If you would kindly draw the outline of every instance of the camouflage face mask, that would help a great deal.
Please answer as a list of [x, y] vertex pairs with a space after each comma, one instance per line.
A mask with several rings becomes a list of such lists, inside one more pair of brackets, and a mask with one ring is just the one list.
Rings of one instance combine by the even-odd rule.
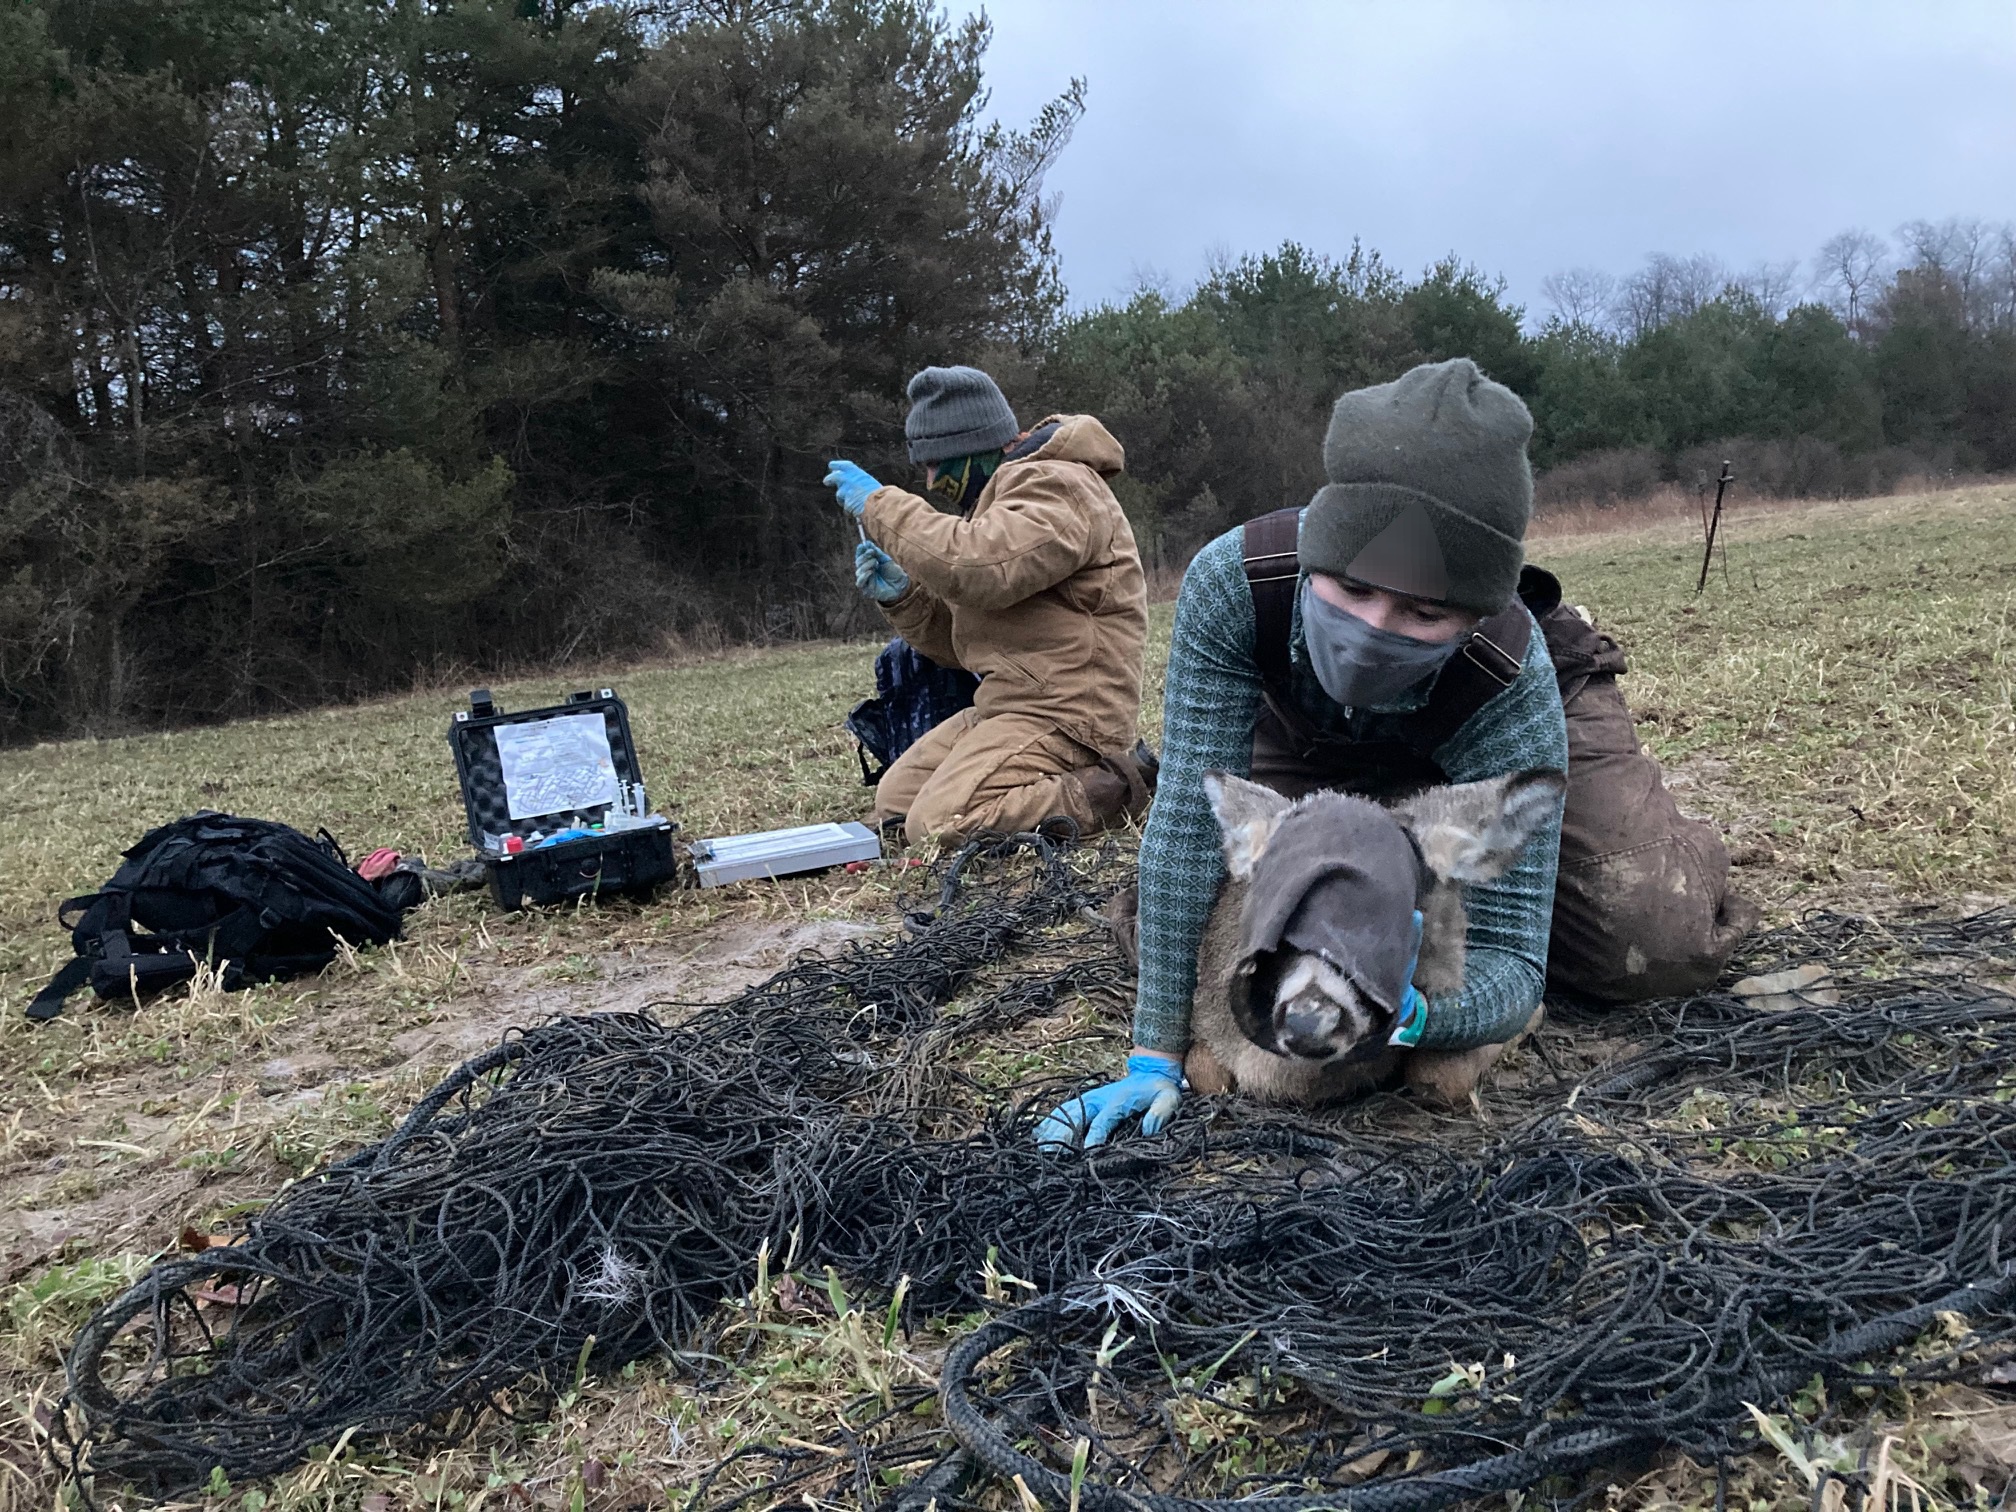
[[950, 458], [935, 464], [935, 476], [927, 484], [927, 492], [962, 512], [971, 508], [1001, 460], [999, 452]]

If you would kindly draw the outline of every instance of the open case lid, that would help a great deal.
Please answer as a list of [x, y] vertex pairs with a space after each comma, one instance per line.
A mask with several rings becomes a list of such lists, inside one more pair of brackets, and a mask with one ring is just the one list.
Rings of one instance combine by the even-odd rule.
[[506, 714], [498, 709], [488, 689], [473, 690], [468, 711], [457, 712], [448, 730], [465, 807], [471, 844], [479, 851], [487, 850], [485, 837], [545, 833], [604, 822], [621, 801], [626, 786], [642, 789], [642, 779], [624, 703], [608, 688], [570, 693], [564, 704]]

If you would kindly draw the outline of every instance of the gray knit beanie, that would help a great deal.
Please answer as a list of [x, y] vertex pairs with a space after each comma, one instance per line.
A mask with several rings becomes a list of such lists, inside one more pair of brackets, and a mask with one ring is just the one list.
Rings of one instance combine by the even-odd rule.
[[1003, 448], [1018, 435], [1021, 426], [995, 382], [983, 371], [968, 366], [927, 367], [911, 378], [906, 392], [911, 404], [905, 427], [911, 461], [926, 464]]
[[1303, 567], [1488, 615], [1507, 608], [1515, 594], [1532, 505], [1532, 476], [1525, 450], [1533, 420], [1516, 394], [1488, 378], [1467, 357], [1416, 367], [1391, 383], [1353, 391], [1337, 400], [1322, 450], [1328, 484], [1317, 492], [1301, 523], [1299, 553]]

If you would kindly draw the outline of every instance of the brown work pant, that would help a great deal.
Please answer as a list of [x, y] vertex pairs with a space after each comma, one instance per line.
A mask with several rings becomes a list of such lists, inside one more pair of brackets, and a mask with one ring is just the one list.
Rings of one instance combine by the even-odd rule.
[[1614, 671], [1598, 670], [1567, 692], [1569, 771], [1549, 956], [1549, 984], [1605, 1001], [1628, 1002], [1695, 992], [1715, 983], [1736, 946], [1758, 921], [1757, 906], [1730, 889], [1730, 859], [1723, 837], [1711, 823], [1684, 815], [1665, 787], [1660, 762], [1642, 748]]
[[905, 839], [914, 844], [930, 835], [959, 841], [978, 831], [1024, 832], [1053, 817], [1066, 816], [1088, 833], [1098, 826], [1080, 781], [1070, 773], [1095, 764], [1098, 755], [1042, 719], [1006, 713], [985, 718], [970, 707], [933, 728], [894, 761], [875, 789], [875, 818], [878, 823], [903, 815]]

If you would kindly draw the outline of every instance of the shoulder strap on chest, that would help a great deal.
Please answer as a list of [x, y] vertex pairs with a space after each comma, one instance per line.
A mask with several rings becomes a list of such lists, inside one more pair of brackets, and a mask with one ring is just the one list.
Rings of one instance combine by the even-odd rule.
[[1246, 521], [1242, 531], [1243, 564], [1252, 599], [1254, 614], [1254, 651], [1256, 666], [1267, 688], [1284, 694], [1290, 682], [1290, 642], [1296, 586], [1299, 578], [1298, 540], [1300, 508], [1289, 507]]
[[1522, 603], [1516, 598], [1508, 608], [1482, 622], [1447, 663], [1431, 691], [1428, 703], [1406, 721], [1405, 740], [1423, 754], [1431, 754], [1449, 740], [1473, 715], [1520, 676], [1534, 625]]

